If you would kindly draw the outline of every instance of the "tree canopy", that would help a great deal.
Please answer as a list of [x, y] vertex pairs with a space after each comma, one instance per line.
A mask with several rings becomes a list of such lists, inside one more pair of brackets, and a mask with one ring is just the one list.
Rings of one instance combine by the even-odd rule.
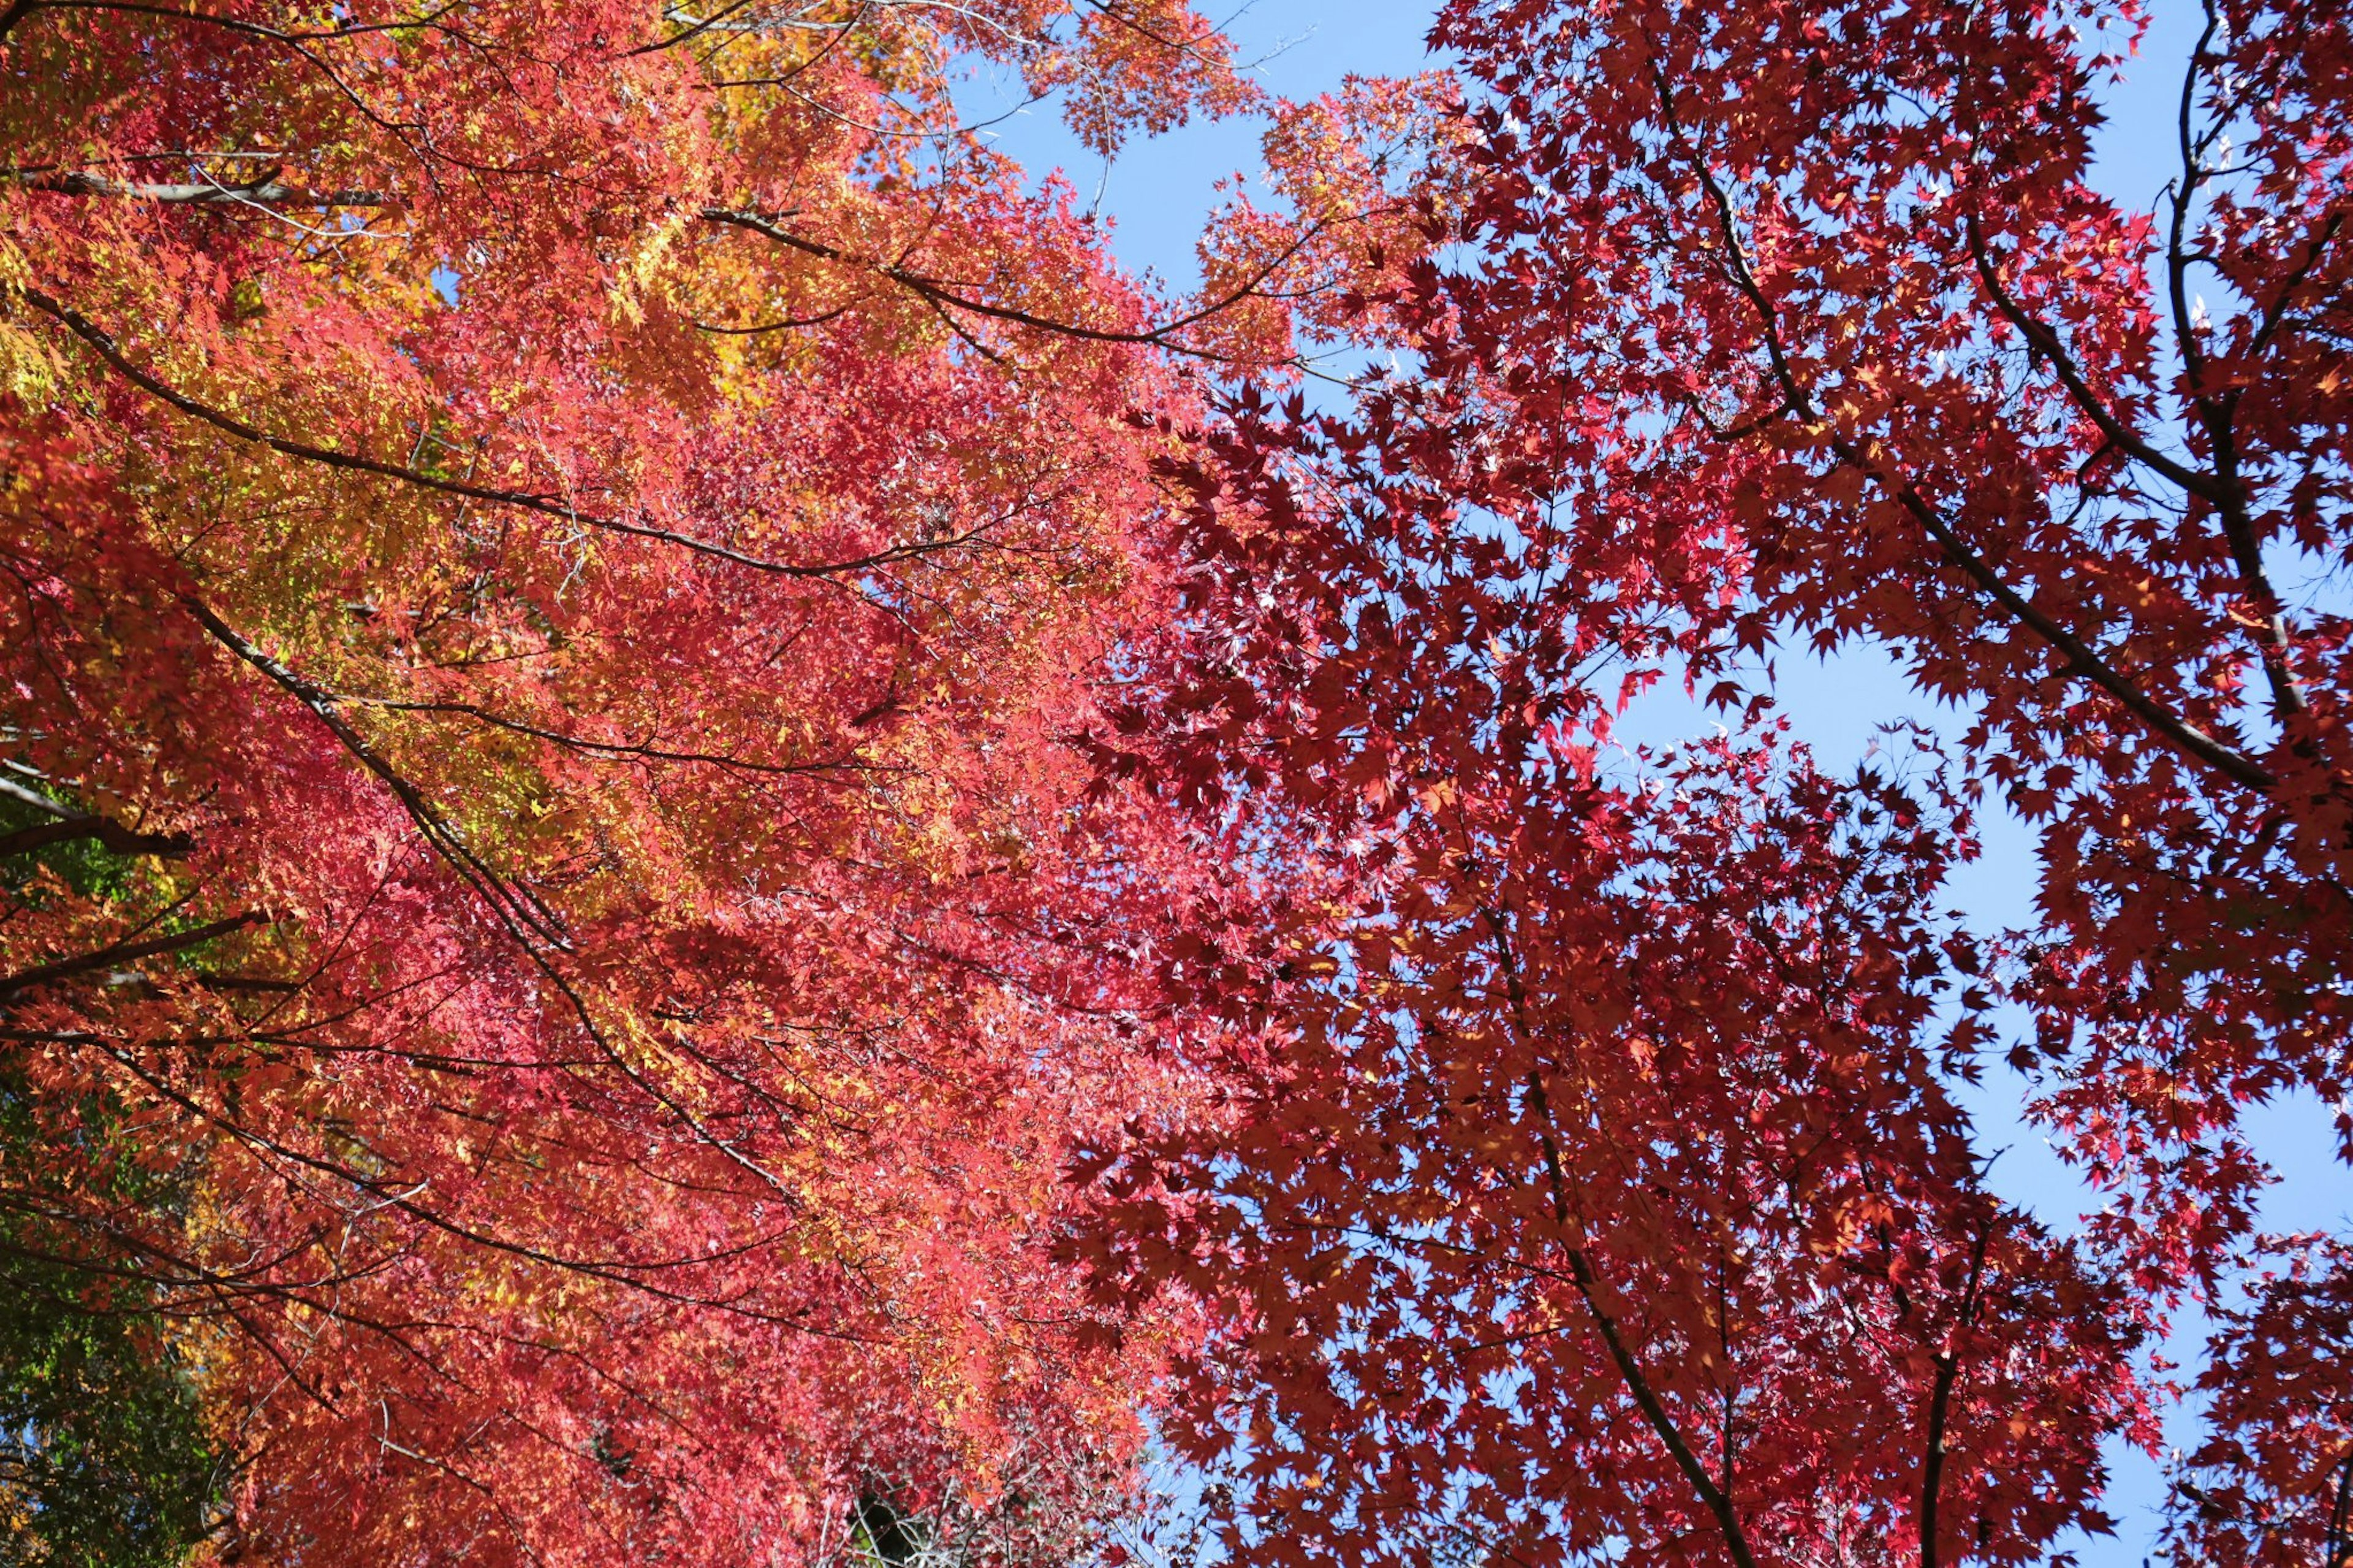
[[[2039, 1563], [2105, 1527], [2110, 1458], [2189, 1400], [2203, 1436], [2169, 1459], [2162, 1552], [2184, 1567], [2353, 1562], [2353, 1235], [2264, 1235], [2253, 1104], [2316, 1097], [2353, 1161], [2353, 780], [2346, 557], [2353, 538], [2353, 21], [2296, 0], [2211, 0], [2179, 90], [2176, 178], [2151, 212], [2119, 207], [2091, 179], [2104, 92], [2147, 20], [2119, 4], [1451, 0], [1434, 21], [1444, 72], [1274, 101], [1184, 0], [722, 0], [721, 4], [22, 0], [0, 12], [0, 1490], [13, 1560], [387, 1563], [1114, 1562], [1146, 1499], [1146, 1430], [1201, 1474], [1210, 1556], [1247, 1563]], [[1260, 116], [1272, 197], [1217, 214], [1190, 299], [1126, 276], [1064, 184], [1034, 180], [959, 116], [974, 68], [1010, 71], [1099, 150], [1204, 113]], [[1890, 729], [1853, 772], [1818, 762], [1776, 691], [1776, 654], [1865, 640], [1963, 720]], [[2084, 1175], [2092, 1212], [2055, 1229], [1995, 1180], [1962, 1091], [1993, 1074]], [[2039, 836], [2031, 919], [1979, 930], [1947, 885], [1997, 810]], [[1671, 748], [1622, 743], [1629, 710], [1681, 683], [1725, 721]]]

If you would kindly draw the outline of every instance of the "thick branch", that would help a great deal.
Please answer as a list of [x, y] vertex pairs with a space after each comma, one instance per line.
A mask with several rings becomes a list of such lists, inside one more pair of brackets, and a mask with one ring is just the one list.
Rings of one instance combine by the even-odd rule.
[[1957, 1383], [1961, 1363], [1959, 1341], [1974, 1314], [1993, 1221], [1989, 1218], [1973, 1245], [1969, 1270], [1955, 1327], [1946, 1349], [1935, 1358], [1936, 1372], [1930, 1404], [1923, 1459], [1919, 1521], [1921, 1568], [1939, 1568], [1938, 1516], [1951, 1399]]
[[78, 957], [33, 967], [0, 980], [0, 997], [111, 966], [180, 951], [267, 920], [261, 913], [248, 911], [183, 932], [139, 941], [126, 940]]
[[110, 819], [95, 816], [73, 816], [22, 828], [0, 836], [0, 858], [26, 854], [58, 843], [94, 838], [111, 853], [126, 856], [151, 855], [167, 858], [184, 857], [193, 847], [193, 838], [185, 834], [142, 834]]
[[370, 207], [397, 205], [397, 198], [385, 192], [367, 189], [313, 190], [286, 184], [274, 176], [254, 184], [233, 184], [216, 182], [190, 184], [124, 181], [89, 172], [28, 174], [16, 171], [7, 177], [24, 187], [58, 195], [136, 200], [169, 205], [218, 205], [287, 204], [308, 207]]
[[2194, 132], [2198, 84], [2221, 20], [2212, 0], [2203, 4], [2204, 26], [2188, 60], [2177, 104], [2176, 132], [2183, 173], [2171, 187], [2168, 248], [2168, 289], [2177, 344], [2194, 394], [2202, 388], [2205, 370], [2204, 352], [2188, 300], [2188, 222], [2199, 191], [2210, 177], [2201, 165], [2200, 141]]
[[55, 843], [94, 838], [113, 853], [125, 856], [155, 855], [169, 858], [185, 855], [193, 847], [193, 839], [186, 834], [150, 834], [138, 832], [106, 817], [72, 810], [4, 777], [0, 777], [0, 796], [41, 812], [52, 820], [0, 835], [0, 858], [29, 853]]
[[[2197, 88], [2222, 20], [2212, 0], [2205, 0], [2203, 27], [2188, 62], [2177, 104], [2176, 131], [2182, 172], [2172, 186], [2167, 245], [2167, 285], [2176, 339], [2195, 407], [2207, 429], [2218, 481], [2213, 497], [2235, 567], [2263, 625], [2263, 661], [2277, 714], [2284, 719], [2303, 713], [2309, 704], [2293, 669], [2292, 645], [2284, 605], [2269, 579], [2240, 479], [2234, 421], [2239, 394], [2235, 388], [2216, 398], [2207, 389], [2205, 350], [2188, 299], [2189, 222], [2200, 191], [2213, 178], [2203, 161], [2219, 127], [2200, 137], [2195, 131]], [[2319, 258], [2342, 215], [2336, 215], [2301, 268], [2287, 279], [2250, 344], [2251, 353], [2261, 354], [2294, 292]]]

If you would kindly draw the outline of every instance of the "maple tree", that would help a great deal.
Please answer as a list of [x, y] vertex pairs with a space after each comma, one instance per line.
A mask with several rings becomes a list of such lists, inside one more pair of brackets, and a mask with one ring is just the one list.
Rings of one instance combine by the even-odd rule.
[[[1166, 1004], [1143, 958], [1219, 866], [1142, 795], [1102, 790], [1072, 736], [1098, 711], [1107, 654], [1172, 592], [1149, 463], [1166, 442], [1120, 417], [1139, 400], [1187, 406], [1165, 351], [1247, 353], [1215, 309], [1252, 278], [1172, 314], [1116, 274], [1060, 184], [1034, 188], [956, 118], [955, 83], [975, 60], [1016, 71], [1094, 144], [1250, 102], [1219, 38], [1180, 2], [743, 0], [700, 8], [615, 3], [22, 0], [0, 9], [0, 1252], [47, 1332], [149, 1372], [111, 1486], [152, 1486], [150, 1521], [225, 1562], [815, 1562], [919, 1531], [976, 1563], [1067, 1558], [1129, 1494], [1149, 1371], [1194, 1321], [1180, 1302], [1108, 1320], [1054, 1252], [1078, 1200], [1059, 1177], [1074, 1137], [1189, 1093], [1184, 1073], [1143, 1048]], [[71, 1552], [71, 1500], [37, 1465], [5, 1480], [9, 1527]], [[21, 1417], [62, 1468], [75, 1384], [33, 1382]]]
[[[2028, 1563], [2105, 1527], [2104, 1443], [2161, 1444], [2164, 1338], [2186, 1302], [2213, 1314], [2189, 1384], [2208, 1426], [2174, 1468], [2163, 1546], [2180, 1563], [2340, 1563], [2353, 1537], [2346, 1254], [2341, 1238], [2254, 1234], [2267, 1161], [2241, 1123], [2247, 1105], [2296, 1092], [2334, 1107], [2347, 1157], [2353, 774], [2341, 574], [2352, 525], [2353, 28], [2340, 6], [2212, 0], [2179, 89], [2178, 174], [2153, 214], [2119, 208], [2089, 182], [2103, 85], [2145, 25], [2137, 5], [1454, 0], [1432, 36], [1461, 66], [1461, 110], [1374, 179], [1420, 224], [1365, 250], [1334, 333], [1396, 357], [1346, 404], [1244, 390], [1171, 473], [1188, 490], [1198, 574], [1105, 763], [1256, 834], [1265, 861], [1312, 868], [1324, 888], [1266, 926], [1197, 927], [1175, 978], [1246, 1026], [1203, 1058], [1222, 1086], [1197, 1114], [1099, 1142], [1083, 1166], [1119, 1208], [1092, 1250], [1107, 1294], [1176, 1281], [1228, 1312], [1195, 1362], [1174, 1435], [1230, 1485], [1227, 1543], [1248, 1560], [1668, 1563]], [[1824, 777], [1773, 709], [1771, 652], [1867, 638], [1963, 716], [1949, 736], [1896, 733], [1851, 778]], [[2001, 1195], [1955, 1091], [1996, 1053], [2100, 1199], [2079, 1233], [2055, 1234]], [[1990, 793], [2040, 830], [2040, 887], [2027, 930], [1978, 933], [1937, 905]], [[1668, 753], [1612, 744], [1629, 702], [1679, 675], [1740, 728]]]

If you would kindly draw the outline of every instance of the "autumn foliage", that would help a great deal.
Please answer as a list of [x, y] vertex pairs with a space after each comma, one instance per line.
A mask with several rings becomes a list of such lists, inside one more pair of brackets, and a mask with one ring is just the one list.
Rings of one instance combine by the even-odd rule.
[[[2347, 1551], [2353, 1440], [2341, 1239], [2255, 1234], [2253, 1204], [2274, 1172], [2241, 1124], [2249, 1104], [2297, 1093], [2343, 1111], [2348, 1089], [2348, 542], [2353, 387], [2353, 36], [2335, 7], [2212, 5], [2179, 88], [2178, 176], [2155, 214], [2121, 210], [2089, 183], [2102, 88], [2141, 29], [2132, 6], [1458, 3], [1433, 34], [1462, 68], [1462, 117], [1392, 166], [1392, 199], [1421, 212], [1419, 247], [1374, 258], [1345, 337], [1394, 357], [1346, 402], [1244, 391], [1178, 471], [1192, 505], [1192, 620], [1124, 763], [1216, 810], [1257, 813], [1280, 860], [1319, 866], [1353, 890], [1250, 947], [1287, 1031], [1281, 1048], [1226, 1058], [1225, 1121], [1097, 1150], [1124, 1220], [1098, 1254], [1110, 1278], [1249, 1301], [1250, 1321], [1195, 1362], [1177, 1430], [1235, 1491], [1234, 1548], [1262, 1560], [1800, 1563], [2036, 1562], [2099, 1532], [2115, 1447], [2167, 1448], [2158, 1417], [2185, 1391], [2207, 1419], [2171, 1463], [2164, 1546], [2181, 1563], [2339, 1563]], [[1775, 661], [1864, 638], [1964, 716], [1941, 736], [1894, 731], [1855, 775], [1823, 777], [1775, 709]], [[2087, 1223], [2059, 1234], [2006, 1198], [1956, 1089], [2000, 1074], [2093, 1189]], [[1943, 910], [1942, 875], [1997, 806], [2039, 830], [2041, 886], [2026, 929], [1973, 931]], [[1739, 728], [1665, 752], [1615, 743], [1629, 706], [1662, 684], [1686, 688]]]
[[[2110, 1460], [2190, 1394], [2200, 1433], [2169, 1464], [2164, 1548], [2186, 1563], [2344, 1565], [2353, 1536], [2353, 1258], [2343, 1237], [2259, 1235], [2253, 1102], [2348, 1097], [2353, 763], [2342, 569], [2353, 517], [2353, 26], [2329, 6], [2213, 0], [2180, 89], [2179, 176], [2153, 213], [2118, 208], [2089, 179], [2103, 89], [2143, 26], [2136, 5], [1454, 0], [1435, 25], [1454, 74], [1267, 103], [1179, 0], [165, 5], [23, 0], [0, 11], [0, 1267], [37, 1314], [1, 1321], [17, 1427], [62, 1435], [0, 1483], [12, 1530], [151, 1488], [149, 1516], [72, 1513], [73, 1528], [261, 1563], [812, 1563], [929, 1550], [1006, 1565], [1089, 1561], [1136, 1510], [1146, 1419], [1200, 1475], [1218, 1549], [1242, 1562], [1827, 1564], [2041, 1562], [2105, 1528]], [[1101, 229], [959, 124], [958, 74], [977, 62], [1054, 96], [1094, 147], [1205, 113], [1264, 112], [1273, 202], [1236, 200], [1204, 237], [1199, 297], [1160, 300], [1112, 266]], [[1775, 661], [1861, 639], [1964, 717], [1893, 727], [1858, 771], [1820, 765], [1776, 705]], [[2078, 1165], [2094, 1212], [2054, 1227], [1996, 1180], [1964, 1089], [1991, 1081]], [[2039, 833], [2039, 897], [2022, 930], [1972, 930], [1946, 889], [1993, 810]], [[1681, 688], [1725, 719], [1674, 747], [1622, 745], [1618, 730]], [[65, 1367], [125, 1415], [84, 1432]]]
[[89, 6], [36, 2], [5, 10], [0, 375], [5, 376], [5, 953], [6, 1246], [20, 1262], [66, 1263], [79, 1306], [149, 1313], [195, 1384], [226, 1479], [207, 1549], [266, 1562], [803, 1563], [839, 1552], [876, 1508], [915, 1519], [991, 1561], [1062, 1555], [1127, 1489], [1145, 1373], [1183, 1311], [1132, 1317], [1115, 1348], [1052, 1253], [1072, 1207], [1060, 1173], [1072, 1138], [1188, 1092], [1138, 1041], [1155, 1002], [1147, 952], [1208, 859], [1170, 859], [1061, 738], [1090, 724], [1105, 651], [1166, 597], [1145, 436], [1121, 420], [1137, 397], [1184, 404], [1145, 341], [1154, 326], [1065, 202], [954, 129], [951, 64], [988, 56], [1064, 94], [1093, 140], [1244, 100], [1215, 39], [1175, 5], [1131, 18], [1063, 6], [726, 6], [702, 20], [631, 5]]

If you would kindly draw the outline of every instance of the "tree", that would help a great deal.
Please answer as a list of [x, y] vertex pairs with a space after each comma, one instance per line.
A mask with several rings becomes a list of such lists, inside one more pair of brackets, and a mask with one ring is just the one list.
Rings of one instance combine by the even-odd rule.
[[1149, 463], [1165, 438], [1120, 417], [1138, 401], [1187, 407], [1161, 346], [1214, 352], [1113, 272], [1060, 186], [1036, 191], [952, 115], [959, 61], [1011, 66], [1097, 142], [1249, 101], [1218, 37], [1179, 3], [768, 4], [140, 5], [27, 0], [0, 9], [0, 661], [8, 707], [0, 730], [0, 1059], [12, 1123], [0, 1236], [47, 1269], [69, 1314], [136, 1300], [137, 1324], [106, 1343], [188, 1386], [230, 1479], [207, 1550], [271, 1563], [811, 1562], [842, 1551], [873, 1507], [955, 1520], [976, 1559], [1064, 1558], [1125, 1494], [1150, 1369], [1192, 1321], [1180, 1302], [1109, 1317], [1053, 1254], [1079, 1200], [1056, 1179], [1073, 1137], [1189, 1091], [1145, 1047], [1172, 1024], [1147, 957], [1219, 869], [1166, 810], [1098, 782], [1071, 737], [1099, 710], [1111, 651], [1173, 592]]
[[[0, 1563], [90, 1567], [168, 1565], [204, 1533], [219, 1489], [219, 1463], [206, 1431], [195, 1374], [201, 1342], [162, 1319], [145, 1281], [82, 1269], [53, 1251], [57, 1233], [42, 1222], [39, 1201], [69, 1202], [78, 1195], [58, 1183], [46, 1191], [19, 1189], [0, 1224], [0, 1510], [5, 1510]], [[105, 1106], [84, 1106], [80, 1121], [85, 1136], [112, 1144], [82, 1168], [111, 1177], [116, 1200], [150, 1210], [185, 1207], [189, 1194], [174, 1171], [157, 1174], [111, 1134]], [[11, 1172], [37, 1173], [47, 1162], [29, 1134], [39, 1124], [21, 1082], [0, 1082], [0, 1142]]]
[[[1363, 256], [1352, 337], [1401, 363], [1337, 412], [1245, 394], [1181, 465], [1205, 574], [1112, 763], [1211, 814], [1245, 814], [1282, 858], [1324, 868], [1341, 895], [1264, 933], [1231, 929], [1196, 983], [1288, 1019], [1264, 1042], [1205, 1057], [1227, 1085], [1191, 1127], [1104, 1142], [1087, 1163], [1125, 1209], [1095, 1254], [1111, 1287], [1178, 1280], [1229, 1307], [1185, 1405], [1194, 1451], [1237, 1472], [1236, 1543], [1256, 1558], [1666, 1563], [2028, 1562], [2101, 1516], [2104, 1438], [2156, 1443], [2147, 1349], [2185, 1299], [2221, 1312], [2197, 1381], [2216, 1435], [2183, 1465], [2168, 1542], [2181, 1562], [2310, 1563], [2342, 1556], [2352, 1427], [2342, 1241], [2250, 1235], [2265, 1163], [2238, 1126], [2245, 1104], [2296, 1089], [2343, 1108], [2348, 1089], [2348, 623], [2336, 587], [2351, 531], [2353, 35], [2340, 8], [2215, 0], [2180, 89], [2180, 173], [2155, 215], [2119, 211], [2087, 183], [2100, 81], [2140, 32], [2137, 6], [1456, 2], [1436, 28], [1466, 76], [1462, 114], [1388, 177], [1424, 215], [1417, 242]], [[1778, 733], [1769, 651], [1872, 639], [1969, 719], [1949, 745], [1903, 739], [1851, 780], [1825, 779]], [[2080, 1237], [2054, 1237], [1996, 1198], [1950, 1084], [1979, 1073], [2009, 1003], [2031, 1020], [2008, 1053], [2043, 1121], [2109, 1199]], [[2042, 831], [2033, 926], [1975, 935], [1936, 910], [1937, 883], [1989, 790]], [[1613, 752], [1610, 726], [1632, 695], [1678, 671], [1742, 721], [1736, 735], [1670, 756]]]

